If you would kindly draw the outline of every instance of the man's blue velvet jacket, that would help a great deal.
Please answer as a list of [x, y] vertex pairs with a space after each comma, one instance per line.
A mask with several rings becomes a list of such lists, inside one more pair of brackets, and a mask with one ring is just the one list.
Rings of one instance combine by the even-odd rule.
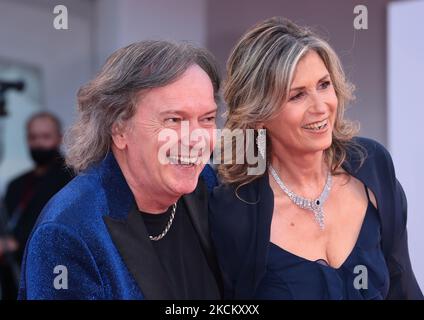
[[[136, 218], [136, 208], [134, 198], [112, 153], [109, 153], [103, 161], [75, 178], [57, 194], [53, 197], [43, 210], [27, 244], [23, 260], [19, 294], [19, 299], [173, 299], [166, 277], [143, 224], [141, 220]], [[194, 193], [183, 196], [185, 203], [209, 265], [215, 276], [219, 285], [220, 275], [209, 237], [208, 222], [207, 189], [201, 177]], [[207, 183], [214, 183], [210, 166], [203, 171]], [[136, 224], [137, 233], [131, 232], [135, 228], [129, 228], [128, 224]]]

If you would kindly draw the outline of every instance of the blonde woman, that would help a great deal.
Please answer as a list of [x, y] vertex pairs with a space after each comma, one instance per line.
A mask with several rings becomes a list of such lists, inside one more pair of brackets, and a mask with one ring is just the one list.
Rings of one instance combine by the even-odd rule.
[[247, 299], [421, 299], [422, 295], [411, 268], [407, 245], [406, 220], [406, 197], [396, 177], [390, 154], [378, 143], [369, 139], [354, 137], [357, 132], [355, 125], [344, 119], [344, 110], [352, 95], [352, 87], [346, 79], [337, 56], [327, 43], [307, 29], [280, 18], [272, 18], [257, 25], [247, 32], [236, 45], [229, 58], [227, 80], [224, 94], [228, 107], [227, 129], [259, 129], [254, 146], [256, 152], [263, 154], [267, 162], [267, 169], [263, 175], [248, 175], [249, 164], [223, 164], [218, 167], [223, 184], [214, 190], [210, 202], [212, 236], [224, 277], [226, 298]]

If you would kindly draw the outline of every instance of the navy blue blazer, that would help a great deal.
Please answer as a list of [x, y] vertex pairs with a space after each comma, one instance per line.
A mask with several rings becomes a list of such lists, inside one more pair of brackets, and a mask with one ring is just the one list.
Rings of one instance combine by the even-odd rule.
[[[209, 214], [212, 238], [217, 254], [224, 280], [224, 297], [232, 299], [252, 299], [256, 289], [266, 270], [266, 258], [268, 254], [270, 239], [270, 229], [274, 203], [273, 192], [269, 184], [268, 173], [246, 185], [239, 188], [238, 195], [247, 202], [242, 201], [236, 196], [234, 185], [222, 185], [214, 189], [209, 202], [210, 216]], [[364, 138], [355, 138], [356, 142], [366, 149], [367, 157], [365, 161], [361, 167], [358, 155], [350, 149], [343, 167], [347, 172], [364, 183], [375, 195], [381, 222], [382, 232], [382, 248], [390, 274], [390, 287], [387, 299], [422, 299], [423, 295], [417, 283], [411, 267], [408, 250], [406, 225], [407, 205], [405, 194], [400, 184], [396, 178], [391, 156], [385, 148], [375, 141]]]
[[[173, 299], [165, 274], [148, 236], [144, 223], [136, 217], [137, 212], [133, 196], [112, 153], [109, 153], [103, 161], [75, 178], [57, 194], [53, 197], [43, 210], [27, 244], [23, 260], [19, 294], [19, 299]], [[183, 197], [207, 260], [219, 284], [220, 278], [218, 265], [211, 244], [208, 226], [208, 208], [207, 201], [208, 191], [205, 185], [199, 177], [199, 184], [194, 192]], [[136, 224], [139, 232], [135, 234], [129, 231], [128, 224]], [[55, 270], [56, 266], [65, 266], [67, 271], [67, 283], [62, 281], [65, 269], [61, 267]], [[208, 174], [207, 182], [212, 183], [210, 173], [211, 168], [207, 167], [204, 172]]]

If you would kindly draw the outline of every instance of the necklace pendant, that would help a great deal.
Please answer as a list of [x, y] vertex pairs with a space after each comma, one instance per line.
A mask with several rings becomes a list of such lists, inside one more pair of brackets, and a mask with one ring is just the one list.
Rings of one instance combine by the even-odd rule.
[[318, 208], [313, 210], [315, 219], [317, 223], [318, 223], [321, 230], [325, 229], [324, 228], [324, 213], [322, 209], [323, 208]]
[[283, 182], [274, 169], [270, 164], [269, 169], [271, 174], [284, 193], [288, 196], [291, 201], [300, 208], [310, 210], [314, 215], [314, 217], [320, 228], [322, 231], [324, 228], [324, 212], [323, 207], [326, 200], [327, 199], [331, 189], [332, 181], [331, 171], [328, 171], [327, 178], [325, 185], [322, 192], [318, 198], [314, 199], [308, 199], [300, 196], [295, 193], [288, 188]]

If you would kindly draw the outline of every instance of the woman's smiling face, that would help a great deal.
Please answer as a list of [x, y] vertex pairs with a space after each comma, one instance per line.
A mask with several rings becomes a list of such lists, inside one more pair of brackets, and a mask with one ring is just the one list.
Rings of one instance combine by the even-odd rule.
[[330, 147], [332, 142], [332, 132], [336, 118], [338, 101], [329, 72], [320, 56], [315, 51], [311, 50], [298, 62], [290, 89], [287, 102], [283, 104], [277, 116], [264, 124], [274, 149], [280, 149], [281, 147], [287, 151], [292, 151], [298, 153], [306, 153], [322, 151]]

